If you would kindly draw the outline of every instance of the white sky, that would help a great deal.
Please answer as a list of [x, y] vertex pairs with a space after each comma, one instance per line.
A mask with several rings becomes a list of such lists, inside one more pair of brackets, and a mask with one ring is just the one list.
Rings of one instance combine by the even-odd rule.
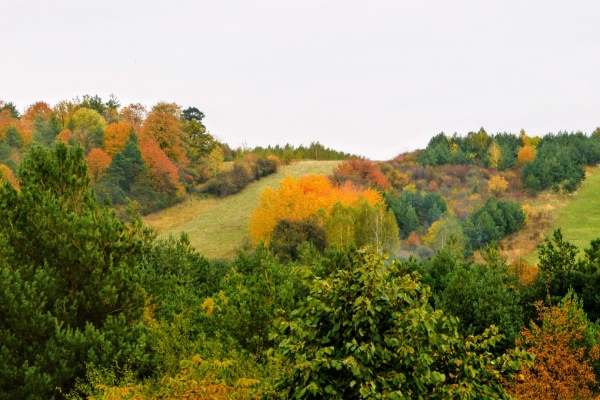
[[150, 106], [162, 100], [199, 108], [207, 115], [204, 121], [210, 132], [231, 145], [306, 144], [318, 140], [324, 145], [378, 159], [388, 159], [402, 151], [424, 147], [432, 136], [442, 131], [464, 133], [484, 127], [489, 133], [526, 131], [537, 136], [560, 130], [591, 132], [600, 122], [600, 1], [355, 1], [351, 0], [155, 1], [78, 1], [74, 0], [32, 1], [2, 1], [3, 33], [0, 38], [0, 99], [15, 102], [21, 110], [38, 99], [52, 103], [88, 93], [106, 99], [113, 92], [124, 106], [135, 101]]

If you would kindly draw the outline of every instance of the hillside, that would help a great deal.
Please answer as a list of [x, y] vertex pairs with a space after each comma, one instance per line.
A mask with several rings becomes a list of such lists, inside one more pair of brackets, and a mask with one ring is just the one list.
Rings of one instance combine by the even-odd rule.
[[[546, 231], [544, 236], [550, 236], [555, 228], [561, 228], [564, 239], [577, 246], [582, 254], [584, 249], [589, 247], [591, 241], [600, 237], [600, 170], [597, 168], [587, 170], [587, 177], [583, 182], [579, 190], [573, 194], [568, 196], [569, 198], [562, 207], [557, 208], [556, 216], [553, 220], [550, 228]], [[526, 259], [530, 263], [537, 264], [538, 260], [537, 250], [534, 250]]]
[[165, 237], [171, 235], [177, 236], [182, 232], [188, 232], [192, 244], [201, 253], [210, 258], [232, 258], [238, 248], [242, 247], [248, 238], [247, 229], [248, 219], [251, 212], [258, 204], [258, 197], [266, 186], [276, 187], [283, 177], [288, 174], [297, 177], [310, 174], [331, 174], [338, 161], [300, 161], [283, 167], [276, 173], [251, 184], [241, 192], [223, 199], [213, 198], [200, 198], [196, 196], [189, 196], [185, 201], [167, 209], [145, 217], [144, 221], [155, 228], [160, 237]]

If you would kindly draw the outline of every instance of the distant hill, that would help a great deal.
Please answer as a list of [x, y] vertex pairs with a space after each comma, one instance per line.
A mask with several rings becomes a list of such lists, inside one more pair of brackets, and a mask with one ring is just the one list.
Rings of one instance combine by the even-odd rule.
[[338, 161], [299, 161], [283, 167], [276, 173], [251, 184], [241, 192], [223, 199], [213, 198], [201, 198], [191, 195], [183, 202], [160, 212], [148, 215], [144, 218], [144, 222], [154, 227], [161, 238], [171, 235], [178, 236], [181, 232], [185, 232], [189, 235], [191, 243], [199, 252], [210, 258], [234, 258], [236, 250], [244, 245], [248, 240], [247, 226], [250, 213], [259, 204], [259, 195], [267, 186], [276, 188], [285, 175], [291, 175], [297, 177], [312, 174], [331, 174]]

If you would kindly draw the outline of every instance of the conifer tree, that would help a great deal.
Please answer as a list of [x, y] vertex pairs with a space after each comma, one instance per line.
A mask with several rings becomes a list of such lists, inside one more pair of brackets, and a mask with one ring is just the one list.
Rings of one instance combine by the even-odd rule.
[[106, 366], [129, 359], [145, 360], [145, 330], [140, 321], [146, 294], [141, 284], [143, 272], [140, 266], [142, 254], [151, 242], [151, 234], [144, 229], [139, 218], [126, 223], [116, 217], [114, 211], [98, 205], [92, 192], [88, 189], [89, 179], [83, 149], [70, 147], [58, 142], [53, 151], [35, 145], [30, 148], [20, 168], [20, 192], [7, 183], [0, 188], [0, 366], [0, 399], [33, 398], [60, 398], [69, 391], [76, 379], [84, 375], [86, 363]]

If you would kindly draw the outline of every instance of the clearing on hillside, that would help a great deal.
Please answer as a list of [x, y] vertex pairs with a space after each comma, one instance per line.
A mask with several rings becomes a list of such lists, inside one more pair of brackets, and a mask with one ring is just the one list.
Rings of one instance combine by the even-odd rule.
[[[574, 193], [564, 206], [559, 209], [550, 229], [544, 234], [549, 237], [556, 228], [561, 228], [564, 240], [568, 241], [578, 247], [580, 251], [580, 256], [583, 255], [583, 249], [589, 247], [591, 241], [600, 237], [600, 168], [587, 169], [586, 178], [578, 191]], [[526, 258], [528, 262], [536, 264], [539, 261], [537, 249]]]
[[154, 227], [160, 237], [177, 236], [182, 232], [187, 232], [190, 238], [191, 244], [201, 253], [210, 258], [233, 258], [237, 249], [249, 242], [247, 227], [250, 213], [259, 203], [259, 195], [267, 186], [276, 188], [285, 175], [291, 175], [297, 177], [312, 174], [332, 174], [333, 169], [341, 161], [300, 161], [280, 168], [278, 172], [251, 184], [241, 192], [223, 199], [213, 198], [200, 199], [196, 196], [190, 196], [183, 202], [157, 213], [146, 216], [143, 222]]

